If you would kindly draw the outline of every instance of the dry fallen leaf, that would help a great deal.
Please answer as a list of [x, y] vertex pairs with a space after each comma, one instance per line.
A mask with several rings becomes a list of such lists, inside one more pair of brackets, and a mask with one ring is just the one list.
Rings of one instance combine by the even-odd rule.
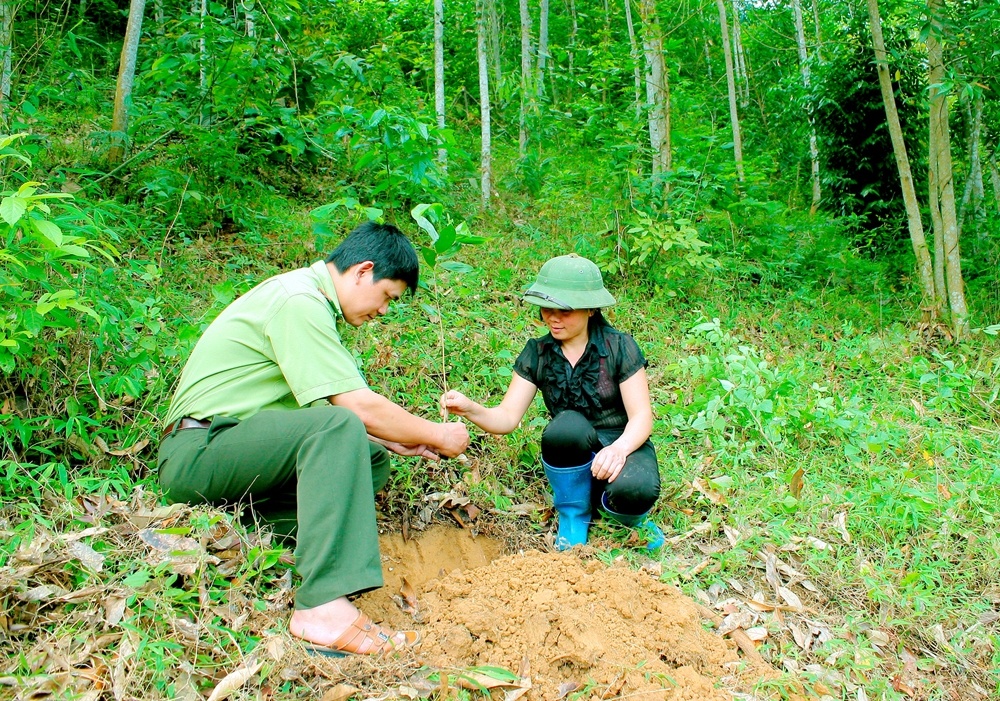
[[252, 656], [247, 662], [228, 674], [219, 683], [212, 691], [207, 701], [221, 701], [246, 684], [257, 672], [262, 667], [263, 663], [256, 661]]
[[726, 503], [726, 499], [722, 493], [717, 491], [711, 487], [709, 481], [704, 478], [697, 478], [691, 482], [692, 486], [700, 493], [708, 499], [714, 504], [720, 505]]
[[151, 529], [144, 529], [137, 532], [138, 537], [145, 543], [155, 550], [166, 553], [195, 552], [202, 550], [197, 540], [188, 537], [170, 533], [164, 533]]
[[328, 690], [322, 696], [320, 701], [345, 701], [360, 692], [359, 689], [350, 685], [341, 683]]
[[804, 484], [804, 471], [801, 467], [796, 470], [791, 479], [789, 488], [792, 496], [797, 499], [799, 498]]
[[102, 572], [105, 556], [97, 552], [90, 546], [80, 541], [72, 541], [67, 547], [67, 551], [73, 558], [78, 560], [88, 569], [96, 573]]
[[842, 511], [835, 515], [833, 523], [838, 532], [845, 543], [850, 544], [851, 542], [851, 537], [846, 525], [846, 520], [847, 516], [846, 512]]

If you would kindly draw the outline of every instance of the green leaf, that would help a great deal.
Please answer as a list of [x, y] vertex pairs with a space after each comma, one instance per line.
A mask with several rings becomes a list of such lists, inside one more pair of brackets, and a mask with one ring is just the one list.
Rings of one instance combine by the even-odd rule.
[[457, 273], [466, 273], [473, 270], [472, 266], [467, 264], [455, 261], [443, 261], [440, 266], [442, 268], [449, 271]]
[[6, 196], [0, 203], [0, 215], [11, 227], [17, 223], [27, 210], [28, 203], [25, 199], [15, 196]]
[[37, 232], [52, 242], [55, 246], [60, 247], [63, 243], [63, 235], [60, 227], [53, 222], [43, 219], [30, 219], [31, 224]]

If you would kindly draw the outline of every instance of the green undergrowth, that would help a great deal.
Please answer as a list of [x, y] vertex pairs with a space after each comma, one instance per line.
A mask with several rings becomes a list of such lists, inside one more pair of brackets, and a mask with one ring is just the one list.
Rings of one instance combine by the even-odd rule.
[[[532, 309], [519, 296], [545, 258], [573, 250], [602, 260], [618, 304], [607, 313], [612, 323], [635, 336], [647, 355], [663, 490], [654, 515], [669, 541], [661, 553], [648, 553], [632, 531], [601, 522], [593, 527], [599, 557], [641, 565], [707, 605], [753, 611], [762, 655], [803, 683], [824, 686], [845, 698], [861, 685], [872, 698], [903, 699], [896, 679], [905, 673], [927, 698], [947, 698], [949, 680], [967, 679], [990, 692], [999, 690], [1000, 544], [994, 523], [1000, 510], [1000, 355], [995, 337], [979, 332], [963, 344], [950, 344], [915, 322], [913, 291], [887, 267], [851, 254], [834, 220], [807, 220], [765, 202], [691, 210], [692, 199], [661, 219], [644, 218], [589, 182], [528, 163], [503, 175], [538, 194], [534, 201], [500, 200], [493, 216], [455, 205], [486, 243], [456, 255], [473, 270], [424, 272], [428, 286], [395, 306], [382, 321], [343, 332], [372, 387], [422, 415], [436, 418], [441, 391], [454, 387], [487, 404], [500, 401], [510, 380], [511, 365], [527, 339], [542, 332]], [[52, 671], [50, 649], [126, 694], [158, 699], [208, 691], [237, 660], [260, 660], [268, 674], [294, 579], [283, 547], [238, 525], [227, 512], [198, 508], [164, 513], [153, 470], [159, 423], [185, 358], [205, 326], [230, 301], [270, 274], [317, 260], [332, 241], [306, 215], [333, 197], [299, 200], [252, 182], [227, 210], [207, 206], [172, 172], [159, 178], [149, 165], [142, 198], [111, 200], [115, 186], [136, 193], [136, 182], [77, 193], [74, 232], [113, 245], [112, 257], [83, 257], [37, 283], [39, 292], [77, 289], [94, 315], [20, 317], [21, 330], [35, 334], [6, 375], [0, 403], [0, 534], [0, 603], [7, 636], [0, 644], [10, 662], [0, 673], [0, 697], [46, 693], [69, 699], [83, 691]], [[538, 461], [538, 438], [546, 417], [539, 398], [518, 429], [505, 438], [475, 434], [464, 464], [399, 459], [381, 510], [387, 529], [420, 516], [429, 495], [455, 493], [482, 508], [482, 528], [525, 533], [537, 543], [552, 523], [542, 508], [548, 497]], [[280, 689], [288, 698], [312, 697], [330, 681], [285, 679]], [[132, 661], [124, 668], [109, 646], [127, 640]], [[652, 260], [642, 256], [651, 241], [671, 246]], [[388, 215], [419, 237], [404, 210]], [[192, 554], [193, 566], [177, 561], [177, 551]], [[775, 576], [779, 561], [797, 574]], [[32, 255], [55, 257], [45, 245]], [[354, 222], [345, 208], [341, 229]]]

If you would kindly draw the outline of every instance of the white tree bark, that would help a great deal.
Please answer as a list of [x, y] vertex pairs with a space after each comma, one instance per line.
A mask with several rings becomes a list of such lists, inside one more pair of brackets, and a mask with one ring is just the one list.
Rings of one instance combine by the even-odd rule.
[[812, 7], [814, 20], [816, 44], [815, 52], [817, 60], [822, 61], [822, 42], [821, 29], [818, 6], [818, 0], [812, 0]]
[[495, 1], [488, 3], [487, 14], [488, 23], [487, 28], [487, 43], [488, 53], [492, 67], [495, 86], [500, 86], [502, 81], [502, 69], [500, 39], [500, 22]]
[[663, 51], [662, 29], [657, 18], [655, 0], [642, 0], [640, 6], [643, 45], [646, 62], [646, 102], [648, 126], [652, 156], [652, 172], [654, 176], [667, 172], [670, 167], [670, 152], [667, 134], [666, 105], [666, 72]]
[[3, 0], [0, 3], [0, 52], [2, 52], [2, 62], [0, 62], [0, 123], [6, 124], [8, 120], [8, 110], [12, 80], [13, 27], [15, 6], [13, 1]]
[[544, 95], [545, 74], [546, 62], [548, 58], [548, 33], [549, 11], [549, 0], [540, 0], [540, 14], [539, 37], [537, 63], [536, 92], [540, 98]]
[[990, 153], [987, 159], [990, 172], [992, 186], [994, 193], [994, 203], [1000, 215], [1000, 169], [998, 166], [995, 153]]
[[119, 164], [123, 159], [127, 145], [128, 115], [127, 107], [131, 99], [138, 49], [145, 6], [145, 0], [131, 0], [124, 41], [120, 59], [119, 71], [117, 80], [112, 122], [112, 144], [108, 154], [109, 163]]
[[200, 18], [199, 57], [199, 85], [201, 97], [201, 106], [200, 125], [207, 126], [210, 122], [210, 103], [208, 91], [208, 56], [206, 34], [207, 0], [200, 0], [199, 14]]
[[[968, 334], [968, 311], [965, 297], [959, 244], [960, 232], [958, 227], [950, 139], [948, 97], [940, 91], [939, 87], [945, 76], [942, 47], [933, 27], [925, 40], [928, 53], [930, 98], [930, 121], [929, 158], [936, 168], [936, 186], [941, 216], [943, 249], [945, 261], [945, 275], [952, 333], [955, 338], [961, 338]], [[928, 0], [928, 11], [933, 17], [941, 8], [942, 0]]]
[[526, 154], [528, 137], [527, 126], [527, 115], [531, 105], [533, 92], [530, 85], [531, 79], [531, 42], [530, 38], [531, 30], [531, 22], [528, 7], [528, 0], [519, 0], [521, 51], [521, 67], [519, 129], [519, 156], [523, 158]]
[[750, 96], [748, 72], [746, 66], [746, 58], [742, 43], [741, 26], [739, 14], [738, 0], [732, 0], [733, 17], [732, 30], [732, 48], [737, 86], [741, 106], [746, 107], [749, 103]]
[[[437, 120], [437, 126], [442, 131], [445, 127], [445, 87], [444, 64], [444, 13], [443, 0], [434, 0], [434, 76], [435, 98], [435, 109]], [[438, 162], [444, 168], [447, 162], [447, 150], [441, 146], [438, 150]]]
[[941, 302], [934, 276], [932, 259], [925, 237], [920, 210], [894, 96], [881, 24], [877, 0], [867, 0], [877, 71], [891, 139], [898, 169], [903, 197], [908, 219], [908, 227], [921, 285], [926, 322], [938, 315]]
[[576, 43], [579, 27], [576, 6], [574, 0], [567, 0], [568, 10], [571, 20], [571, 26], [568, 53], [568, 72], [571, 77], [573, 74]]
[[634, 91], [635, 99], [634, 103], [635, 115], [637, 121], [641, 120], [642, 104], [642, 71], [640, 67], [639, 52], [633, 21], [631, 9], [632, 0], [624, 0], [624, 4], [627, 27], [630, 44], [630, 55], [632, 59], [634, 83]]
[[[984, 215], [983, 206], [985, 197], [981, 151], [981, 144], [983, 101], [981, 93], [976, 99], [972, 107], [967, 99], [963, 101], [968, 125], [969, 141], [969, 171], [958, 215], [959, 231], [965, 231], [964, 223], [971, 204], [973, 220], [978, 225], [982, 220]], [[986, 232], [983, 227], [977, 226], [979, 238], [985, 238]]]
[[487, 57], [486, 16], [484, 4], [491, 4], [495, 0], [477, 0], [477, 52], [479, 79], [481, 124], [481, 201], [484, 210], [489, 208], [490, 204], [492, 180], [491, 121], [489, 87], [489, 69]]
[[[810, 214], [814, 215], [818, 209], [821, 198], [821, 190], [817, 136], [814, 123], [813, 110], [811, 97], [809, 97], [809, 105], [807, 115], [810, 131], [809, 145], [811, 164], [812, 198]], [[805, 40], [803, 16], [801, 6], [801, 0], [792, 0], [800, 69], [805, 90], [808, 96], [810, 90], [811, 78], [808, 60], [808, 53]]]
[[734, 159], [739, 182], [745, 182], [742, 149], [742, 142], [737, 101], [737, 95], [732, 54], [729, 39], [725, 4], [724, 0], [716, 0], [719, 15], [722, 41], [726, 70], [730, 109], [730, 113], [733, 137]]
[[245, 31], [247, 38], [255, 38], [256, 34], [255, 23], [254, 0], [242, 0], [241, 3], [244, 9]]

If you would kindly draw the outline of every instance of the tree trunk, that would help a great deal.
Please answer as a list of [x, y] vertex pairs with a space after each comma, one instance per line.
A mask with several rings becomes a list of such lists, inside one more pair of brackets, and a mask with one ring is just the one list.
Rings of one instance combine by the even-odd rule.
[[495, 1], [488, 3], [487, 13], [488, 26], [487, 28], [488, 50], [493, 71], [495, 86], [500, 86], [502, 81], [502, 64], [500, 42], [500, 21], [498, 15]]
[[984, 203], [985, 197], [981, 151], [981, 143], [983, 100], [981, 93], [976, 98], [973, 108], [967, 99], [963, 101], [967, 119], [969, 139], [969, 171], [958, 217], [959, 231], [965, 231], [964, 223], [970, 204], [972, 209], [972, 220], [976, 224], [979, 238], [985, 238], [986, 232], [984, 228], [980, 226], [984, 216]]
[[201, 96], [201, 107], [200, 122], [201, 126], [208, 126], [211, 121], [211, 102], [209, 94], [208, 77], [208, 56], [206, 34], [207, 0], [200, 0], [199, 12], [200, 16], [199, 57], [199, 84]]
[[484, 5], [492, 4], [495, 0], [477, 0], [477, 51], [480, 97], [481, 129], [481, 198], [483, 209], [488, 209], [490, 205], [492, 178], [491, 123], [489, 87], [489, 69], [487, 57], [486, 14]]
[[12, 71], [13, 24], [15, 9], [13, 0], [0, 0], [0, 52], [2, 52], [2, 62], [0, 62], [0, 124], [9, 124], [9, 102], [11, 91]]
[[[444, 15], [443, 0], [434, 0], [433, 8], [434, 16], [434, 80], [435, 108], [438, 129], [442, 131], [445, 127], [445, 86], [443, 41], [444, 37]], [[441, 146], [438, 150], [438, 161], [442, 168], [446, 167], [447, 157], [447, 150]]]
[[822, 42], [821, 29], [818, 6], [818, 0], [812, 0], [812, 6], [815, 30], [816, 44], [815, 54], [818, 61], [822, 61]]
[[125, 36], [122, 49], [113, 110], [112, 130], [112, 144], [108, 154], [108, 159], [111, 164], [118, 164], [123, 160], [127, 143], [128, 120], [127, 105], [130, 101], [134, 79], [138, 48], [146, 0], [131, 0]]
[[540, 15], [539, 38], [537, 62], [537, 67], [536, 90], [539, 97], [544, 96], [545, 69], [548, 56], [548, 31], [549, 9], [549, 0], [540, 0]]
[[253, 10], [254, 6], [254, 0], [244, 0], [242, 3], [244, 10], [245, 28], [246, 36], [249, 38], [255, 38], [256, 34], [255, 25], [255, 19]]
[[908, 219], [908, 228], [921, 284], [925, 322], [937, 317], [940, 309], [940, 297], [935, 283], [932, 260], [925, 237], [920, 211], [892, 87], [877, 0], [867, 0], [871, 31], [878, 75], [888, 126], [896, 160], [904, 202]]
[[749, 103], [750, 95], [748, 71], [746, 65], [745, 53], [742, 45], [741, 28], [737, 0], [732, 0], [733, 15], [732, 34], [732, 48], [735, 74], [737, 83], [740, 105], [745, 108]]
[[707, 71], [707, 75], [709, 83], [715, 82], [714, 81], [711, 58], [710, 43], [706, 29], [707, 24], [704, 15], [703, 6], [699, 5], [698, 11], [702, 30], [702, 37]]
[[988, 162], [994, 194], [995, 205], [999, 215], [1000, 213], [1000, 169], [998, 166], [995, 153], [990, 153], [990, 154], [987, 160]]
[[669, 143], [666, 137], [666, 124], [665, 109], [666, 101], [664, 85], [666, 72], [663, 51], [662, 29], [657, 17], [655, 0], [642, 0], [640, 6], [643, 44], [646, 62], [646, 101], [648, 125], [652, 155], [652, 174], [658, 177], [669, 170]]
[[531, 23], [528, 7], [528, 0], [519, 0], [519, 6], [521, 37], [521, 66], [519, 130], [519, 156], [523, 158], [526, 154], [528, 137], [527, 128], [527, 116], [530, 106], [532, 92], [530, 88], [531, 74], [531, 43], [530, 39]]
[[726, 15], [726, 9], [724, 0], [716, 0], [719, 13], [721, 33], [726, 71], [733, 140], [734, 158], [739, 182], [745, 182], [742, 151], [742, 143], [737, 102], [737, 97], [732, 54], [729, 42], [728, 29]]
[[814, 123], [814, 113], [810, 89], [811, 78], [804, 32], [804, 25], [801, 7], [801, 0], [792, 0], [800, 69], [801, 74], [808, 102], [807, 118], [809, 123], [810, 133], [809, 145], [811, 162], [812, 200], [809, 214], [814, 216], [818, 209], [821, 198], [821, 190], [817, 136]]
[[574, 71], [574, 59], [575, 55], [576, 41], [579, 29], [576, 7], [574, 0], [567, 0], [569, 13], [571, 18], [571, 27], [568, 51], [568, 72], [571, 77]]
[[624, 0], [624, 4], [627, 27], [630, 44], [630, 53], [632, 60], [633, 68], [635, 103], [634, 101], [635, 115], [637, 122], [641, 119], [642, 103], [642, 71], [640, 67], [638, 46], [632, 17], [631, 6], [632, 0]]
[[[942, 237], [945, 260], [945, 275], [952, 331], [955, 338], [963, 338], [968, 332], [968, 313], [964, 292], [959, 243], [960, 234], [957, 218], [950, 142], [949, 111], [947, 96], [939, 90], [945, 75], [942, 47], [933, 24], [926, 40], [929, 66], [930, 108], [930, 137], [929, 142], [930, 160], [936, 167], [936, 185], [942, 224]], [[928, 12], [933, 17], [941, 8], [942, 0], [928, 0]]]

